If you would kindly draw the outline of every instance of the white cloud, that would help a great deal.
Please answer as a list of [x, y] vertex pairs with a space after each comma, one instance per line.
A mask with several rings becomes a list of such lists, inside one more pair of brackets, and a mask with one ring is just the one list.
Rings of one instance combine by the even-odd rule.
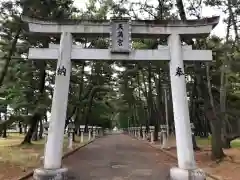
[[223, 37], [226, 35], [226, 26], [223, 21], [223, 20], [225, 16], [225, 15], [221, 10], [209, 7], [204, 7], [202, 11], [203, 18], [204, 17], [219, 16], [220, 16], [220, 21], [218, 25], [216, 26], [212, 32], [212, 34], [214, 34], [218, 36]]

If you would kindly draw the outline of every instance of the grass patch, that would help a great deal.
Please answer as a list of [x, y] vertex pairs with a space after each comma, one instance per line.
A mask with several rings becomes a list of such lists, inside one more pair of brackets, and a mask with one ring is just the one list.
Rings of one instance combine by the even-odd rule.
[[[16, 133], [9, 135], [7, 139], [0, 138], [0, 162], [6, 162], [17, 165], [22, 166], [25, 168], [34, 167], [40, 165], [40, 157], [44, 155], [45, 140], [43, 139], [36, 141], [32, 141], [32, 144], [30, 144], [20, 145], [23, 139], [24, 135], [20, 135]], [[68, 146], [68, 137], [66, 136], [65, 135], [64, 140], [63, 151], [64, 153], [69, 151]], [[76, 136], [76, 141], [78, 142], [73, 142], [73, 148], [75, 148], [80, 145], [80, 137]], [[85, 137], [85, 142], [87, 141], [87, 137]]]
[[[32, 141], [32, 144], [30, 144], [20, 145], [24, 137], [24, 134], [14, 133], [8, 133], [8, 137], [6, 138], [0, 138], [0, 180], [4, 180], [17, 179], [27, 171], [33, 170], [37, 167], [41, 166], [41, 159], [39, 159], [43, 156], [44, 152], [44, 147], [45, 141], [46, 140], [42, 139], [38, 141]], [[69, 151], [68, 146], [68, 138], [65, 134], [64, 140], [63, 151], [65, 153]], [[75, 148], [82, 145], [80, 142], [80, 137], [76, 136], [75, 138], [77, 142], [73, 142], [73, 148]], [[88, 138], [86, 135], [84, 139], [85, 144], [88, 140]]]
[[236, 139], [232, 141], [231, 142], [231, 147], [238, 148], [240, 148], [240, 139]]
[[207, 138], [202, 138], [198, 136], [196, 136], [196, 140], [198, 145], [201, 146], [211, 146], [211, 137], [210, 136]]
[[7, 138], [0, 138], [0, 147], [5, 146], [12, 146], [17, 145], [21, 143], [24, 137], [24, 136], [23, 134], [15, 133], [8, 133], [8, 134]]

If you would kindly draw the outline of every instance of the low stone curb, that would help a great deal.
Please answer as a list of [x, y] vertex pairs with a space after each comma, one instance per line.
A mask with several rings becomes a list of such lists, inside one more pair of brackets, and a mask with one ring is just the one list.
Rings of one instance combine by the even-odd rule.
[[[81, 146], [78, 147], [68, 152], [63, 155], [62, 159], [64, 159], [73, 154], [80, 149], [84, 147], [93, 142], [94, 142], [95, 139], [91, 140]], [[31, 175], [32, 177], [34, 172], [32, 169], [30, 172], [19, 178], [16, 180], [25, 180], [31, 177]]]
[[[160, 148], [156, 148], [153, 143], [152, 145], [150, 142], [146, 141], [141, 141], [143, 142], [151, 147], [155, 149], [157, 149], [161, 151], [167, 155], [175, 159], [177, 159], [177, 156], [174, 154], [170, 152], [169, 152], [166, 150]], [[223, 180], [225, 179], [220, 179], [220, 178], [214, 175], [210, 174], [209, 173], [205, 171], [205, 174], [209, 177], [215, 180]], [[140, 140], [142, 140], [135, 137], [131, 136], [129, 136], [133, 138], [133, 139]]]

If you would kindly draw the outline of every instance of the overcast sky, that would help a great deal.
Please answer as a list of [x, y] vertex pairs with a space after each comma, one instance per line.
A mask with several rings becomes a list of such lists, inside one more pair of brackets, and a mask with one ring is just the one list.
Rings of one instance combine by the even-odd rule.
[[[223, 24], [223, 20], [224, 14], [220, 11], [222, 10], [212, 8], [210, 7], [204, 7], [202, 10], [202, 16], [204, 17], [219, 16], [221, 17], [220, 22], [215, 28], [212, 32], [212, 34], [216, 34], [217, 36], [224, 37], [226, 33], [226, 25]], [[89, 1], [87, 0], [74, 0], [74, 4], [79, 8], [84, 8], [85, 4]], [[147, 2], [150, 3], [152, 2], [152, 4], [157, 3], [157, 0], [147, 0]], [[137, 2], [141, 1], [145, 2], [146, 0], [128, 0], [132, 2]], [[187, 3], [188, 1], [189, 0], [184, 0], [184, 3]], [[0, 3], [4, 1], [6, 0], [0, 0]], [[174, 1], [176, 0], [172, 0]]]
[[[222, 10], [212, 8], [210, 7], [204, 7], [202, 10], [202, 15], [203, 17], [220, 16], [221, 18], [220, 22], [215, 28], [212, 32], [212, 34], [215, 34], [221, 37], [224, 37], [226, 33], [226, 27], [223, 23], [223, 18], [224, 14], [220, 11]], [[88, 3], [88, 0], [75, 0], [74, 3], [78, 8], [84, 8], [87, 1]], [[129, 1], [135, 2], [144, 1], [144, 2], [147, 0], [130, 0]], [[158, 1], [156, 0], [148, 0], [148, 4], [150, 1], [150, 3], [152, 2], [153, 4]], [[184, 1], [188, 2], [186, 0]]]

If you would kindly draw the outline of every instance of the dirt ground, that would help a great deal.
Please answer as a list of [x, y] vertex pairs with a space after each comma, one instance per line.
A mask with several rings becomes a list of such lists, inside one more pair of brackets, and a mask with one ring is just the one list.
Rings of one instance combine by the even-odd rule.
[[19, 176], [27, 171], [27, 168], [26, 170], [22, 169], [20, 165], [13, 164], [8, 162], [0, 162], [0, 180], [14, 180], [14, 179], [16, 180]]
[[240, 178], [240, 149], [238, 148], [233, 148], [228, 150], [224, 150], [224, 152], [227, 156], [222, 161], [218, 162], [214, 161], [216, 162], [211, 161], [210, 157], [211, 155], [211, 149], [209, 148], [205, 148], [201, 151], [196, 153], [196, 159], [198, 164], [204, 169], [204, 167], [209, 172], [217, 176], [219, 176], [223, 178], [225, 180], [239, 180]]
[[[223, 150], [226, 155], [226, 159], [225, 157], [222, 161], [212, 161], [211, 158], [211, 147], [208, 147], [210, 146], [206, 144], [204, 145], [200, 145], [201, 149], [200, 151], [195, 152], [195, 156], [198, 167], [199, 167], [205, 170], [209, 173], [220, 179], [227, 180], [239, 180], [240, 178], [240, 148], [232, 148], [227, 150]], [[170, 150], [166, 150], [169, 152], [175, 155], [176, 155], [176, 147], [173, 146], [174, 142], [171, 142], [171, 146]]]

